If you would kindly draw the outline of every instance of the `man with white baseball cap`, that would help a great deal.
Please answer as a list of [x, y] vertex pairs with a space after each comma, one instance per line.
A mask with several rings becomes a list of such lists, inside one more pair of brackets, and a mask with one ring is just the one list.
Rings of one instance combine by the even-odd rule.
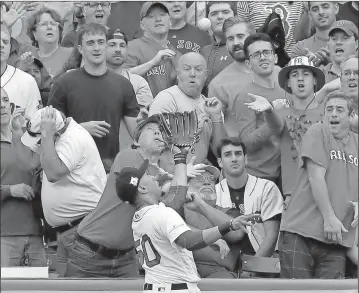
[[288, 201], [294, 187], [298, 167], [298, 158], [299, 148], [301, 144], [302, 137], [310, 126], [318, 121], [322, 121], [324, 112], [323, 103], [320, 103], [316, 97], [318, 92], [325, 84], [325, 77], [323, 72], [304, 56], [292, 58], [287, 66], [280, 71], [278, 77], [278, 83], [289, 95], [286, 96], [286, 101], [280, 106], [274, 102], [275, 106], [278, 110], [276, 112], [280, 115], [282, 122], [282, 128], [280, 140], [281, 156], [281, 170], [283, 194]]
[[65, 248], [75, 235], [76, 227], [88, 213], [95, 209], [105, 187], [107, 177], [95, 142], [88, 132], [71, 118], [67, 118], [59, 111], [50, 106], [37, 111], [27, 124], [25, 134], [21, 128], [21, 113], [14, 115], [12, 123], [13, 139], [19, 161], [28, 168], [36, 169], [41, 166], [43, 170], [42, 188], [41, 193], [43, 210], [46, 222], [58, 232], [58, 273], [62, 276], [67, 260]]

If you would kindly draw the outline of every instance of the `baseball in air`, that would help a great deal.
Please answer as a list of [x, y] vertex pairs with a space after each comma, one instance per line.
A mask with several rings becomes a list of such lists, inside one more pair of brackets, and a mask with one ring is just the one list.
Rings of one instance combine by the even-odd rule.
[[203, 19], [199, 20], [198, 24], [198, 28], [203, 31], [208, 31], [211, 27], [211, 21], [207, 18], [201, 18]]

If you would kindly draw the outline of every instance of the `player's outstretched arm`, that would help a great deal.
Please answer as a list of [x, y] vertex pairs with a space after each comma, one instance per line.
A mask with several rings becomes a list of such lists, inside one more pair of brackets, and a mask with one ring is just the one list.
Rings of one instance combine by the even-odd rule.
[[246, 226], [251, 225], [253, 220], [259, 215], [246, 215], [240, 216], [218, 226], [204, 230], [200, 231], [187, 231], [181, 234], [175, 241], [176, 244], [191, 251], [199, 250], [205, 247], [213, 244], [231, 231], [235, 231], [240, 230], [246, 231]]

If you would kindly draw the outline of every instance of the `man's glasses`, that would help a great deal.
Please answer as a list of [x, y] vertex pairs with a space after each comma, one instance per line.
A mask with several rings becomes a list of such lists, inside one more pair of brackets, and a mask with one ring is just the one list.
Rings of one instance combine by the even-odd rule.
[[49, 26], [53, 27], [57, 27], [58, 28], [60, 24], [59, 22], [53, 21], [46, 21], [39, 23], [35, 26], [37, 27], [46, 28]]
[[84, 5], [87, 6], [91, 8], [96, 8], [100, 5], [102, 8], [106, 8], [110, 7], [111, 3], [109, 2], [89, 2]]
[[273, 50], [265, 50], [261, 51], [258, 51], [248, 56], [251, 58], [254, 59], [260, 59], [262, 55], [266, 58], [272, 56], [273, 54]]
[[215, 176], [211, 175], [207, 176], [199, 175], [196, 176], [196, 181], [201, 182], [205, 182], [206, 180], [211, 183], [214, 183], [216, 180]]

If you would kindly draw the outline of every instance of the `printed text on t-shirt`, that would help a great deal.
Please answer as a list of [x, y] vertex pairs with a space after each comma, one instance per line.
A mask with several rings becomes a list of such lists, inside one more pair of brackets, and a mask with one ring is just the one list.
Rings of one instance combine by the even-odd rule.
[[342, 160], [350, 163], [351, 164], [355, 164], [353, 165], [358, 166], [358, 158], [355, 156], [351, 154], [350, 155], [346, 155], [343, 151], [337, 150], [331, 150], [330, 153], [330, 159], [332, 160], [336, 159], [338, 160]]

